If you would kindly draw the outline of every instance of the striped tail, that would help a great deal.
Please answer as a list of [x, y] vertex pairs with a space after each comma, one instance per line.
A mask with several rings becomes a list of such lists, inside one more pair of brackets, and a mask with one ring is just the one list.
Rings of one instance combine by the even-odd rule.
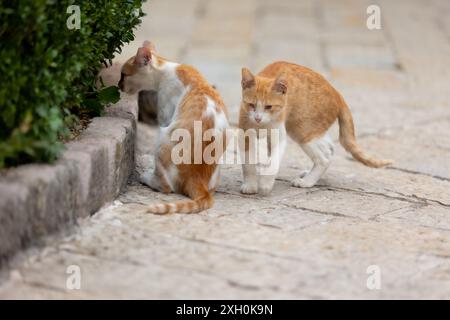
[[357, 145], [354, 130], [354, 126], [352, 116], [350, 110], [344, 101], [338, 116], [339, 125], [339, 129], [340, 133], [339, 138], [341, 144], [344, 148], [347, 151], [358, 161], [369, 167], [376, 168], [380, 168], [392, 164], [392, 160], [380, 160], [369, 156]]
[[161, 214], [159, 215], [174, 213], [197, 213], [212, 207], [214, 203], [214, 199], [210, 192], [206, 191], [205, 193], [198, 197], [192, 200], [184, 200], [178, 201], [171, 203], [166, 203], [156, 204], [149, 207], [147, 211], [148, 213]]

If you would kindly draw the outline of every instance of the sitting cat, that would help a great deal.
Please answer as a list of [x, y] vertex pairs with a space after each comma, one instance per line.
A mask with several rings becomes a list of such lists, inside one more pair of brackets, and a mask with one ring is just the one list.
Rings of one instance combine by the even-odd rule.
[[[243, 163], [244, 182], [241, 188], [242, 193], [251, 194], [259, 192], [266, 195], [272, 190], [281, 159], [286, 145], [286, 135], [288, 135], [301, 146], [304, 151], [314, 163], [313, 169], [292, 181], [292, 185], [296, 187], [313, 187], [329, 166], [333, 152], [333, 144], [327, 133], [331, 125], [338, 119], [340, 129], [339, 140], [343, 147], [357, 160], [367, 166], [377, 168], [389, 165], [391, 161], [377, 160], [366, 155], [356, 143], [352, 115], [342, 96], [319, 74], [305, 67], [286, 62], [275, 62], [264, 68], [256, 77], [246, 68], [242, 68], [242, 81], [243, 99], [240, 110], [239, 127], [244, 130], [253, 129], [258, 132], [262, 129], [270, 130], [277, 129], [279, 134], [276, 142], [268, 135], [268, 144], [270, 160], [275, 166], [275, 170], [267, 174], [258, 173], [256, 163]], [[247, 138], [243, 144], [244, 154], [247, 160], [251, 144]]]
[[[185, 213], [194, 213], [210, 208], [213, 204], [213, 194], [219, 180], [219, 171], [218, 162], [206, 163], [203, 158], [198, 163], [193, 160], [188, 163], [175, 164], [172, 158], [172, 150], [179, 141], [172, 141], [172, 133], [176, 130], [186, 130], [194, 138], [194, 122], [199, 121], [203, 132], [209, 129], [224, 135], [228, 124], [228, 117], [226, 108], [219, 94], [211, 87], [200, 73], [193, 67], [169, 61], [156, 54], [154, 48], [150, 42], [146, 41], [142, 47], [138, 49], [136, 56], [130, 58], [123, 66], [119, 88], [131, 95], [143, 90], [157, 92], [157, 116], [160, 127], [159, 139], [155, 154], [155, 168], [153, 173], [146, 173], [141, 178], [142, 182], [155, 190], [167, 193], [172, 192], [180, 193], [189, 196], [192, 200], [177, 201], [173, 203], [157, 204], [148, 208], [148, 212], [161, 214], [178, 212]], [[209, 142], [200, 141], [201, 151], [208, 147]]]

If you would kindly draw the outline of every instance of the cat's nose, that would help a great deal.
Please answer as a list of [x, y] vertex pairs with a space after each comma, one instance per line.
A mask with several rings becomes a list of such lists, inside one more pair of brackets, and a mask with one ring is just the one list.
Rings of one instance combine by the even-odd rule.
[[260, 115], [255, 115], [255, 120], [257, 123], [261, 122], [262, 118]]

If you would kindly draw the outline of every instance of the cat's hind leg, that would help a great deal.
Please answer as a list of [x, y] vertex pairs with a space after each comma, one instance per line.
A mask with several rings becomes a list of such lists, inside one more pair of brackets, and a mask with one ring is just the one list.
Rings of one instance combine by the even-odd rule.
[[292, 186], [306, 188], [314, 186], [321, 177], [325, 172], [331, 163], [331, 159], [334, 152], [333, 143], [328, 134], [321, 137], [300, 145], [304, 151], [313, 162], [313, 168], [308, 172], [304, 173], [299, 177], [293, 180], [292, 182]]
[[139, 176], [139, 182], [140, 182], [145, 185], [156, 191], [162, 191], [162, 188], [160, 180], [155, 174], [156, 173], [149, 171], [147, 171], [145, 172]]
[[156, 162], [155, 170], [153, 172], [149, 171], [145, 172], [139, 177], [139, 181], [154, 190], [165, 193], [171, 193], [172, 189], [168, 180], [167, 173], [166, 175], [165, 170], [159, 162]]

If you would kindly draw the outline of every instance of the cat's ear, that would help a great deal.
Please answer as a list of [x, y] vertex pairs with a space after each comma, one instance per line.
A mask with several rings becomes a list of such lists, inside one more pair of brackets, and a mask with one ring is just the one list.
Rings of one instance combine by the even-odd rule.
[[287, 78], [287, 74], [285, 73], [283, 73], [278, 76], [273, 85], [272, 89], [276, 92], [280, 94], [286, 94], [287, 90], [287, 85], [288, 83]]
[[253, 87], [255, 84], [255, 79], [252, 73], [246, 68], [242, 68], [242, 82], [241, 80], [242, 89], [247, 89]]
[[135, 64], [136, 64], [141, 67], [149, 64], [152, 58], [152, 55], [150, 49], [146, 47], [142, 47], [140, 48], [139, 48], [135, 57]]

